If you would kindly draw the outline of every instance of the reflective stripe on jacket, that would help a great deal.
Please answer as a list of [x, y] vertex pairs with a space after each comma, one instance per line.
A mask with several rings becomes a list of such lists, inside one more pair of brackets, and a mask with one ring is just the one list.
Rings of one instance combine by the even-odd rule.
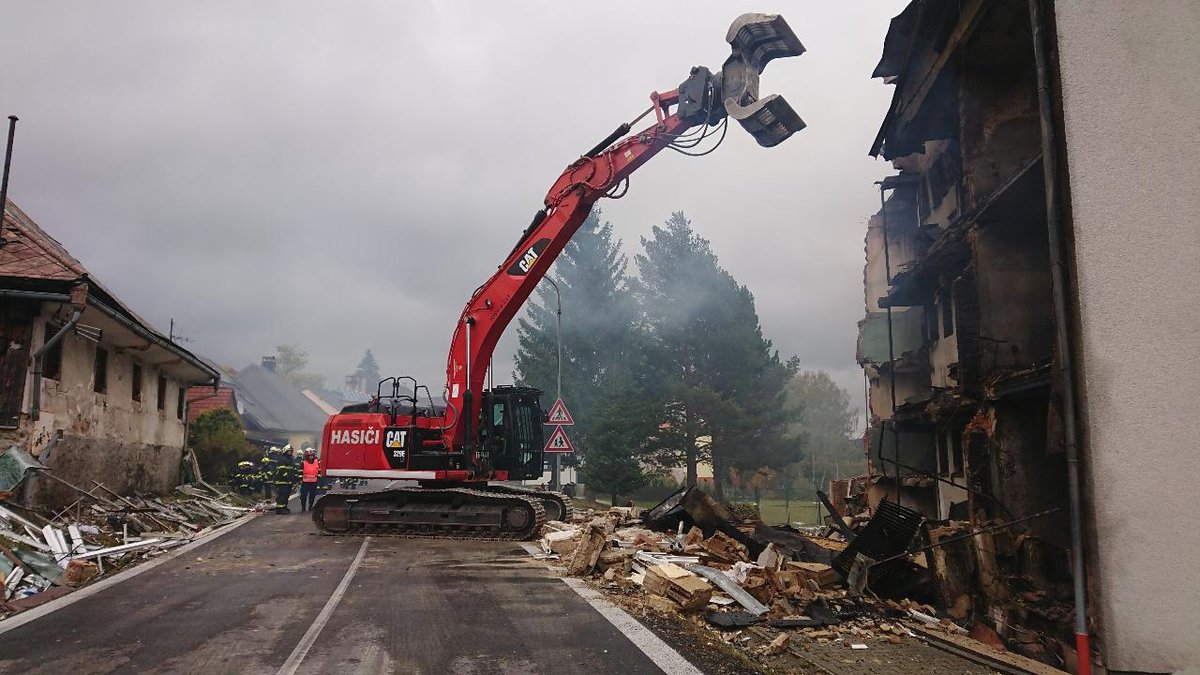
[[317, 483], [319, 476], [319, 464], [317, 460], [310, 461], [306, 460], [303, 463], [303, 476], [302, 481], [305, 483]]

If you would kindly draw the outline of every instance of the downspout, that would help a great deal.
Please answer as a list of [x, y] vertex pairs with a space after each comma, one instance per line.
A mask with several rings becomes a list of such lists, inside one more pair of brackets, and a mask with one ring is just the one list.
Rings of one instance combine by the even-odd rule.
[[40, 417], [41, 384], [45, 353], [60, 342], [67, 332], [74, 328], [80, 319], [87, 301], [88, 285], [84, 283], [79, 283], [71, 289], [70, 300], [73, 310], [70, 320], [48, 340], [43, 345], [34, 355], [34, 361], [30, 410], [29, 414], [31, 419], [37, 421]]
[[[890, 302], [886, 308], [890, 389], [891, 418], [888, 425], [891, 429], [894, 443], [895, 464], [897, 468], [895, 481], [896, 487], [896, 505], [901, 503], [900, 489], [899, 461], [900, 457], [900, 438], [896, 426], [895, 415], [897, 407], [896, 398], [896, 365], [894, 351], [893, 324], [892, 306]], [[884, 251], [885, 273], [887, 285], [890, 291], [892, 282], [887, 216], [887, 206], [884, 193], [886, 188], [881, 180], [880, 187], [881, 219]], [[886, 470], [883, 465], [882, 446], [882, 437], [883, 429], [881, 428], [879, 457], [884, 478], [886, 474]]]
[[1058, 141], [1052, 115], [1047, 56], [1045, 50], [1041, 0], [1028, 0], [1034, 55], [1036, 66], [1048, 237], [1058, 369], [1058, 376], [1062, 386], [1064, 439], [1068, 474], [1077, 667], [1077, 675], [1091, 675], [1091, 654], [1088, 621], [1084, 557], [1079, 448], [1077, 436], [1075, 390], [1066, 298], [1066, 275], [1063, 263], [1064, 226], [1059, 216], [1059, 194], [1057, 160]]

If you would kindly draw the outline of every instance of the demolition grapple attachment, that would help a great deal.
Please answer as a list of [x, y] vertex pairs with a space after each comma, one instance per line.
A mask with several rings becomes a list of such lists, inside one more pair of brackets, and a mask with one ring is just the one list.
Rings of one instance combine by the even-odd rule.
[[800, 55], [806, 50], [781, 15], [748, 13], [740, 16], [731, 25], [726, 38], [733, 52], [722, 66], [720, 91], [726, 113], [752, 134], [761, 146], [768, 147], [776, 145], [807, 126], [781, 95], [771, 94], [759, 99], [759, 77], [768, 63], [773, 59]]

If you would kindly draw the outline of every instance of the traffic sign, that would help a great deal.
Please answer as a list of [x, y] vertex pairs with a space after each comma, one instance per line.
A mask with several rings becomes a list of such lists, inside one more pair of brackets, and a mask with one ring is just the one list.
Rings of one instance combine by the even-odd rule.
[[574, 424], [573, 418], [567, 409], [561, 398], [556, 400], [549, 412], [546, 424], [551, 425], [555, 425], [570, 426]]
[[567, 436], [563, 427], [557, 426], [544, 447], [544, 453], [571, 453], [575, 452], [575, 448], [570, 440]]

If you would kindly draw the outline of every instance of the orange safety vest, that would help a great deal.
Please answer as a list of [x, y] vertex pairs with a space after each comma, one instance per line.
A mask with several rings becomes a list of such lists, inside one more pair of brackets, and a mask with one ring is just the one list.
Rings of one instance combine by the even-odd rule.
[[318, 461], [315, 460], [311, 462], [307, 460], [303, 460], [303, 476], [302, 481], [305, 483], [314, 483], [318, 481], [319, 465]]

